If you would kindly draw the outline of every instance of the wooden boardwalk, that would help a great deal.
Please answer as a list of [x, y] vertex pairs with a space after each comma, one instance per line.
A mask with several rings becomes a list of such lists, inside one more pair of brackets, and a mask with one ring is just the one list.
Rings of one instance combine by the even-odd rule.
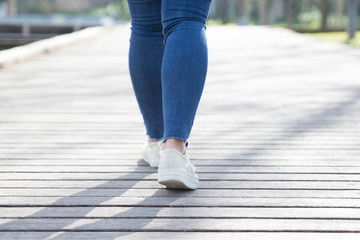
[[108, 30], [105, 34], [7, 68], [0, 71], [0, 239], [268, 239], [360, 239], [360, 50], [334, 43], [321, 42], [282, 29], [259, 27], [208, 27], [210, 61], [207, 82], [192, 132], [188, 152], [202, 180], [197, 191], [176, 191], [163, 189], [157, 182], [156, 170], [147, 166], [141, 158], [140, 150], [145, 140], [143, 123], [133, 94], [127, 66], [129, 28], [124, 26]]

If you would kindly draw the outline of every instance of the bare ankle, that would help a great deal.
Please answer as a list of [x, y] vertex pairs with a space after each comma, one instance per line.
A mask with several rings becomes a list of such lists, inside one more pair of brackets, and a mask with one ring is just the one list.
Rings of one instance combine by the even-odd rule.
[[168, 138], [163, 144], [162, 150], [163, 148], [163, 150], [167, 148], [173, 148], [180, 152], [181, 153], [185, 155], [186, 153], [185, 141], [179, 139], [173, 138]]

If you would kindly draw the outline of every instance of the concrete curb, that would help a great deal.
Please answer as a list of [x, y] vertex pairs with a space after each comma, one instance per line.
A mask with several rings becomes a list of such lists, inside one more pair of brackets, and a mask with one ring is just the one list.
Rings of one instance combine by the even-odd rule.
[[75, 32], [61, 35], [47, 39], [42, 40], [38, 41], [25, 45], [5, 50], [0, 51], [0, 68], [3, 68], [9, 65], [21, 62], [34, 56], [50, 52], [51, 51], [64, 46], [99, 35], [101, 33], [107, 28], [105, 27], [91, 27]]

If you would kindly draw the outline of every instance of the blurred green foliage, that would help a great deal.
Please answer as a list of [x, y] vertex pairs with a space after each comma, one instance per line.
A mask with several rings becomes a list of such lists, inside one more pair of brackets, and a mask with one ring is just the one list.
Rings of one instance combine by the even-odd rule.
[[107, 15], [105, 16], [110, 16], [116, 19], [130, 19], [130, 13], [128, 7], [127, 1], [124, 1], [114, 0], [111, 2], [103, 7], [94, 9], [90, 11], [91, 16], [92, 15], [101, 16]]
[[308, 33], [305, 35], [308, 35], [316, 38], [321, 40], [330, 41], [334, 41], [348, 44], [352, 46], [359, 47], [360, 47], [360, 31], [358, 31], [356, 36], [354, 39], [350, 40], [348, 40], [348, 36], [346, 32], [338, 32], [320, 33]]
[[[63, 14], [89, 16], [109, 16], [115, 19], [130, 19], [130, 14], [126, 0], [34, 0], [17, 0], [18, 14], [42, 14], [46, 15], [53, 14]], [[275, 24], [279, 26], [287, 26], [296, 29], [305, 29], [312, 30], [321, 29], [322, 18], [321, 9], [321, 0], [292, 0], [291, 12], [291, 25], [286, 21], [286, 9], [282, 9], [288, 0], [268, 0], [266, 3], [266, 14], [265, 18], [268, 22], [264, 24]], [[258, 0], [247, 1], [241, 0], [213, 0], [212, 7], [209, 18], [208, 24], [213, 25], [218, 25], [223, 23], [230, 24], [260, 24], [260, 13]], [[326, 0], [329, 5], [326, 23], [327, 27], [334, 29], [344, 28], [347, 23], [346, 11], [344, 5], [347, 2], [344, 0]], [[87, 2], [86, 7], [73, 9], [70, 7], [78, 2]], [[223, 21], [224, 16], [221, 16], [221, 12], [220, 8], [226, 9], [226, 21]], [[273, 19], [269, 20], [269, 17], [274, 9], [277, 14]], [[248, 2], [249, 6], [248, 12], [245, 11], [244, 2]], [[279, 7], [279, 4], [274, 4], [275, 2], [283, 4], [283, 7]], [[341, 3], [343, 10], [338, 10]], [[64, 8], [64, 4], [68, 4], [68, 8]], [[242, 5], [237, 4], [242, 1]]]
[[[101, 16], [110, 16], [117, 19], [129, 19], [130, 15], [127, 4], [127, 0], [89, 0], [89, 6], [81, 9], [72, 9], [59, 7], [58, 0], [17, 0], [17, 8], [18, 14], [42, 14], [46, 15], [51, 14], [63, 14], [78, 15]], [[71, 1], [69, 0], [62, 0], [65, 1]]]

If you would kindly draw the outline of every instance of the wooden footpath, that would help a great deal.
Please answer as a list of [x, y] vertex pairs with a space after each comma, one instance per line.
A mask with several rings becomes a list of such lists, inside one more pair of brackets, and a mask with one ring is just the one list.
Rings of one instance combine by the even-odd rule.
[[192, 131], [188, 152], [199, 173], [200, 181], [199, 189], [194, 191], [177, 191], [164, 189], [157, 182], [156, 169], [150, 168], [141, 158], [141, 149], [146, 139], [144, 126], [133, 92], [128, 72], [127, 56], [130, 30], [128, 25], [106, 30], [104, 34], [0, 70], [0, 239], [225, 239], [283, 240], [324, 239], [360, 239], [360, 50], [336, 43], [323, 42], [278, 28], [254, 27], [208, 27], [209, 69], [207, 81]]

